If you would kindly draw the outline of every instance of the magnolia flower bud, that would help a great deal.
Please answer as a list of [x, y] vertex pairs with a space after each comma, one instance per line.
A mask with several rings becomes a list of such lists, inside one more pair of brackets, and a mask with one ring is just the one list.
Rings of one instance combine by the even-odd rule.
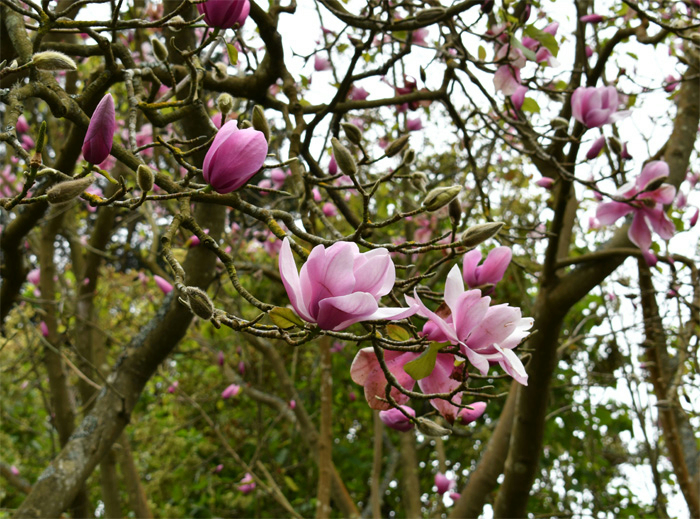
[[452, 223], [453, 227], [457, 227], [461, 219], [462, 211], [461, 205], [456, 197], [449, 203], [448, 208], [449, 215]]
[[427, 436], [443, 436], [452, 434], [451, 430], [440, 426], [436, 423], [428, 419], [421, 417], [416, 418], [417, 428], [421, 433]]
[[85, 177], [79, 179], [71, 180], [59, 183], [49, 189], [46, 194], [47, 200], [50, 204], [58, 204], [67, 202], [77, 197], [85, 191], [94, 181], [94, 177]]
[[227, 67], [226, 64], [220, 62], [215, 64], [214, 63], [215, 73], [217, 79], [226, 79], [228, 75]]
[[170, 21], [166, 25], [174, 32], [179, 32], [179, 30], [183, 28], [186, 24], [186, 23], [183, 17], [179, 15], [177, 15], [170, 19]]
[[155, 176], [151, 168], [144, 164], [140, 164], [137, 169], [137, 183], [140, 189], [145, 193], [149, 192], [153, 189], [154, 179]]
[[565, 119], [561, 117], [556, 117], [551, 120], [550, 124], [551, 124], [552, 128], [567, 128], [568, 126], [568, 121]]
[[426, 187], [428, 183], [428, 178], [426, 174], [422, 172], [415, 172], [411, 174], [410, 179], [411, 184], [418, 190], [424, 193], [426, 192]]
[[402, 151], [408, 142], [410, 136], [407, 134], [400, 137], [392, 142], [386, 147], [385, 152], [386, 157], [392, 157]]
[[362, 140], [362, 133], [360, 129], [356, 126], [352, 124], [348, 123], [341, 123], [341, 127], [342, 127], [348, 140], [354, 144], [360, 145]]
[[253, 128], [253, 125], [251, 121], [249, 120], [242, 120], [244, 121], [240, 121], [240, 129], [244, 129]]
[[166, 47], [159, 39], [155, 37], [151, 39], [151, 45], [153, 50], [154, 56], [162, 62], [167, 61], [169, 53]]
[[428, 212], [433, 212], [445, 206], [458, 196], [461, 191], [462, 187], [458, 185], [454, 185], [449, 187], [441, 187], [435, 188], [428, 193], [424, 199], [422, 205]]
[[37, 53], [32, 56], [32, 61], [37, 69], [49, 71], [68, 70], [74, 71], [77, 70], [76, 63], [68, 56], [60, 52], [54, 51], [46, 51]]
[[433, 23], [443, 17], [446, 13], [446, 9], [442, 7], [433, 7], [418, 11], [415, 16], [418, 22], [422, 24], [428, 24]]
[[496, 235], [505, 224], [502, 222], [488, 222], [490, 223], [478, 224], [470, 227], [464, 232], [460, 241], [461, 244], [467, 247], [473, 247]]
[[216, 101], [218, 110], [223, 114], [227, 114], [231, 112], [233, 108], [234, 101], [231, 95], [227, 93], [223, 93], [218, 96]]
[[188, 286], [184, 291], [188, 298], [189, 305], [193, 313], [202, 319], [207, 320], [212, 318], [214, 311], [214, 307], [213, 303], [205, 291], [199, 288], [191, 286]]
[[613, 136], [608, 139], [608, 143], [610, 148], [616, 155], [620, 155], [622, 151], [622, 145], [620, 141], [615, 137]]
[[697, 32], [690, 34], [690, 38], [695, 44], [700, 45], [700, 32]]
[[424, 68], [422, 66], [420, 67], [419, 68], [419, 74], [421, 81], [423, 81], [425, 83], [427, 79], [427, 76]]
[[253, 108], [252, 121], [253, 126], [256, 130], [261, 131], [264, 135], [267, 142], [269, 142], [271, 133], [269, 125], [265, 117], [263, 106], [257, 105]]
[[341, 170], [344, 173], [351, 176], [357, 174], [357, 165], [349, 150], [339, 142], [337, 138], [333, 137], [331, 141], [334, 156], [338, 166]]
[[416, 156], [415, 152], [412, 148], [408, 147], [403, 156], [402, 162], [407, 165], [410, 165], [415, 160], [415, 156]]

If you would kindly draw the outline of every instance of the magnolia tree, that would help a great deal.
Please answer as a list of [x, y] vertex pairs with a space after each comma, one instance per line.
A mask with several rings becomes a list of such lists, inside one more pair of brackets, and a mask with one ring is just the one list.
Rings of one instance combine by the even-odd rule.
[[8, 483], [0, 494], [1, 516], [32, 517], [274, 516], [537, 517], [700, 516], [700, 460], [697, 439], [699, 296], [697, 235], [698, 128], [700, 113], [700, 2], [433, 2], [387, 2], [192, 0], [162, 2], [1, 0], [2, 212], [2, 475]]

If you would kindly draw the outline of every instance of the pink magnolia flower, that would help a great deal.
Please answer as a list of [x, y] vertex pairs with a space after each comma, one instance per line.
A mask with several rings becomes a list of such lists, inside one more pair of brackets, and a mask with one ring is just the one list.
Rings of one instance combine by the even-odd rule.
[[456, 502], [457, 501], [461, 498], [461, 493], [451, 492], [449, 494], [450, 499], [451, 499]]
[[249, 0], [207, 0], [206, 2], [197, 4], [197, 8], [200, 14], [205, 14], [204, 19], [207, 25], [223, 29], [232, 28], [237, 24], [242, 27], [250, 11], [250, 4]]
[[290, 409], [293, 410], [296, 408], [296, 401], [294, 400], [290, 400], [288, 404]]
[[664, 90], [669, 93], [674, 91], [678, 86], [679, 82], [678, 78], [677, 78], [672, 75], [668, 75], [665, 80]]
[[619, 105], [619, 100], [618, 93], [614, 86], [600, 88], [592, 87], [580, 87], [575, 90], [571, 98], [572, 108], [572, 114], [574, 118], [589, 128], [599, 127], [605, 124], [614, 122], [629, 114], [625, 112], [616, 113]]
[[415, 310], [404, 308], [379, 308], [378, 300], [391, 291], [395, 280], [395, 268], [387, 249], [381, 248], [361, 254], [355, 242], [337, 242], [326, 249], [323, 245], [315, 246], [299, 274], [297, 269], [288, 238], [284, 238], [279, 256], [279, 268], [281, 277], [291, 303], [297, 313], [306, 321], [318, 324], [321, 329], [339, 331], [360, 321], [380, 319], [400, 319], [414, 314]]
[[477, 420], [482, 416], [485, 411], [487, 404], [484, 402], [474, 402], [468, 405], [473, 409], [462, 408], [459, 413], [458, 417], [462, 424], [466, 425], [473, 422]]
[[511, 96], [511, 100], [514, 106], [517, 110], [521, 109], [524, 102], [525, 96], [528, 91], [527, 87], [521, 85], [517, 85], [515, 92]]
[[179, 383], [178, 381], [174, 381], [167, 389], [168, 393], [174, 393], [179, 385]]
[[553, 188], [554, 182], [555, 182], [553, 178], [545, 177], [539, 179], [534, 183], [537, 185], [542, 188], [550, 190]]
[[160, 276], [154, 274], [153, 278], [155, 282], [158, 287], [163, 293], [167, 295], [169, 293], [173, 290], [173, 286], [170, 283]]
[[330, 217], [329, 218], [337, 216], [338, 213], [336, 208], [335, 205], [329, 202], [326, 202], [322, 207], [322, 211], [326, 217]]
[[40, 325], [40, 330], [43, 337], [45, 337], [45, 338], [49, 336], [49, 330], [47, 325], [45, 321], [41, 321], [39, 327]]
[[521, 83], [520, 69], [510, 65], [503, 65], [498, 68], [493, 79], [494, 86], [497, 91], [502, 91], [504, 95], [511, 96], [516, 93], [517, 88]]
[[36, 286], [39, 286], [40, 280], [40, 269], [32, 269], [27, 275], [27, 280], [31, 283]]
[[29, 151], [34, 148], [35, 144], [35, 142], [32, 138], [32, 137], [27, 134], [23, 134], [20, 138], [22, 147], [25, 151]]
[[315, 202], [320, 202], [322, 199], [322, 197], [319, 189], [317, 188], [319, 187], [315, 187], [312, 189], [312, 193], [313, 199]]
[[221, 398], [224, 399], [229, 399], [229, 398], [237, 396], [240, 391], [240, 386], [235, 384], [232, 384], [225, 388], [221, 394]]
[[700, 211], [697, 207], [695, 210], [689, 221], [690, 227], [691, 228], [695, 226], [697, 224]]
[[20, 473], [19, 469], [14, 465], [12, 465], [10, 469], [10, 471], [13, 475], [18, 476]]
[[244, 477], [240, 480], [239, 485], [237, 489], [244, 494], [247, 494], [251, 492], [256, 488], [256, 484], [251, 474], [247, 472]]
[[417, 118], [413, 119], [407, 119], [406, 123], [406, 127], [408, 131], [418, 131], [422, 129], [423, 127], [422, 122], [420, 118]]
[[437, 488], [437, 492], [441, 495], [456, 487], [456, 482], [441, 472], [438, 472], [435, 476], [435, 485]]
[[534, 323], [533, 318], [522, 318], [520, 309], [503, 304], [490, 306], [490, 297], [482, 295], [479, 290], [465, 291], [461, 273], [456, 264], [448, 275], [445, 285], [445, 302], [451, 314], [443, 318], [424, 305], [415, 290], [413, 298], [405, 296], [407, 302], [417, 310], [417, 314], [430, 320], [422, 332], [431, 340], [438, 342], [449, 342], [460, 347], [460, 351], [482, 375], [487, 375], [490, 362], [497, 362], [510, 376], [523, 385], [527, 385], [528, 376], [521, 361], [512, 350], [520, 343]]
[[600, 204], [597, 209], [596, 215], [601, 224], [606, 225], [613, 223], [630, 212], [634, 213], [632, 223], [628, 231], [628, 238], [643, 251], [648, 262], [652, 259], [648, 252], [651, 245], [651, 228], [663, 239], [667, 240], [671, 238], [675, 231], [675, 226], [665, 213], [663, 206], [672, 202], [676, 194], [676, 188], [669, 184], [661, 183], [657, 188], [653, 188], [669, 175], [669, 168], [667, 163], [663, 161], [653, 161], [646, 164], [638, 178], [624, 185], [617, 191], [616, 196], [627, 201], [613, 201]]
[[[414, 425], [406, 415], [397, 408], [390, 408], [392, 409], [381, 411], [379, 413], [379, 418], [386, 426], [401, 432], [405, 432], [414, 428]], [[406, 413], [415, 418], [415, 411], [411, 408], [407, 406], [400, 406]]]
[[[351, 377], [354, 382], [364, 386], [364, 395], [371, 409], [388, 410], [392, 407], [380, 398], [384, 399], [387, 380], [372, 347], [362, 349], [358, 352], [351, 366]], [[454, 368], [454, 354], [438, 353], [434, 369], [430, 375], [418, 381], [419, 388], [426, 394], [445, 393], [451, 393], [460, 385], [459, 381], [451, 378]], [[385, 350], [384, 356], [387, 367], [404, 389], [412, 390], [416, 382], [404, 369], [405, 364], [417, 358], [420, 354], [413, 352], [401, 352]], [[430, 403], [436, 409], [450, 422], [454, 421], [460, 409], [446, 400], [438, 399], [431, 399]], [[407, 403], [409, 397], [400, 392], [396, 387], [392, 387], [390, 393], [393, 399], [399, 404]], [[453, 397], [453, 401], [457, 404], [461, 403], [461, 392]]]
[[314, 71], [325, 71], [331, 69], [331, 64], [329, 59], [322, 56], [317, 53], [314, 57]]
[[362, 87], [358, 87], [353, 85], [350, 90], [348, 94], [348, 99], [351, 100], [360, 101], [364, 100], [369, 96], [369, 92]]
[[412, 32], [412, 43], [418, 45], [426, 45], [426, 37], [428, 36], [429, 32], [427, 28], [421, 28]]
[[205, 181], [211, 185], [217, 192], [222, 194], [229, 193], [238, 189], [260, 170], [267, 155], [268, 145], [263, 133], [252, 128], [238, 130], [237, 121], [233, 120], [225, 123], [216, 135], [212, 144], [206, 154], [203, 165], [203, 174]]
[[220, 350], [217, 355], [217, 363], [219, 366], [223, 366], [225, 362], [225, 358], [224, 353]]
[[112, 96], [108, 93], [103, 98], [97, 106], [91, 118], [84, 140], [82, 151], [85, 160], [92, 164], [99, 164], [105, 160], [110, 154], [112, 147], [114, 133], [116, 129], [116, 123], [114, 103]]
[[586, 45], [585, 50], [585, 54], [587, 58], [593, 57], [592, 56], [594, 52], [592, 48], [588, 45]]
[[219, 473], [223, 470], [224, 466], [223, 464], [218, 464], [213, 471], [215, 473]]
[[605, 138], [606, 137], [602, 136], [596, 139], [589, 149], [586, 154], [586, 159], [591, 160], [599, 156], [605, 144]]
[[[463, 279], [469, 288], [476, 288], [485, 285], [495, 285], [502, 279], [509, 264], [512, 258], [512, 252], [510, 248], [503, 246], [492, 249], [489, 253], [483, 264], [479, 265], [482, 258], [481, 252], [477, 249], [471, 250], [465, 254], [463, 264]], [[493, 291], [492, 287], [489, 293]]]

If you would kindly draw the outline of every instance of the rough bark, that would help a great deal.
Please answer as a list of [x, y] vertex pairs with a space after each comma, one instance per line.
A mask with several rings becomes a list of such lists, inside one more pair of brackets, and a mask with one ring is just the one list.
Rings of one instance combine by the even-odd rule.
[[332, 375], [331, 342], [330, 337], [323, 337], [320, 342], [320, 394], [321, 410], [320, 433], [318, 445], [319, 455], [319, 477], [317, 491], [317, 498], [316, 519], [324, 519], [330, 517], [330, 504], [332, 480], [332, 447], [333, 443], [332, 432]]
[[418, 462], [415, 443], [416, 439], [413, 433], [399, 434], [400, 440], [400, 451], [402, 476], [400, 480], [402, 487], [402, 501], [407, 519], [413, 519], [421, 517], [420, 485], [418, 475]]
[[382, 497], [380, 488], [380, 484], [383, 452], [382, 454], [383, 424], [379, 417], [379, 412], [375, 410], [373, 413], [373, 427], [374, 431], [373, 454], [373, 463], [370, 487], [371, 491], [370, 498], [372, 515], [373, 519], [381, 519], [381, 509]]
[[104, 518], [109, 519], [118, 519], [122, 517], [121, 504], [119, 496], [119, 483], [116, 468], [116, 459], [113, 451], [110, 451], [103, 459], [100, 464], [101, 493], [105, 508]]
[[133, 456], [129, 440], [125, 432], [122, 432], [118, 442], [118, 447], [117, 451], [119, 464], [129, 499], [129, 506], [137, 518], [142, 519], [151, 519], [153, 515], [149, 507], [146, 495], [140, 480], [140, 476], [134, 462]]
[[697, 483], [700, 466], [700, 454], [698, 450], [694, 432], [687, 415], [680, 404], [678, 394], [673, 388], [673, 380], [679, 367], [677, 360], [670, 357], [667, 347], [667, 339], [656, 300], [656, 293], [649, 268], [644, 261], [638, 261], [643, 318], [648, 360], [649, 380], [653, 386], [656, 398], [659, 419], [666, 449], [680, 487], [689, 509], [690, 517], [700, 517], [700, 489]]

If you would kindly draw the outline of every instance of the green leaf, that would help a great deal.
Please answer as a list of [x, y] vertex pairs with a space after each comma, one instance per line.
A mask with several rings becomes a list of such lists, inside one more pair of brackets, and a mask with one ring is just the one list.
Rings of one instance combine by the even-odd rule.
[[511, 39], [511, 45], [516, 48], [520, 50], [527, 59], [531, 61], [535, 61], [536, 57], [535, 53], [531, 50], [523, 46], [522, 42], [513, 36]]
[[486, 57], [486, 51], [484, 47], [480, 45], [478, 49], [478, 59], [481, 61], [485, 61]]
[[292, 479], [292, 478], [286, 475], [283, 478], [285, 482], [286, 485], [294, 492], [298, 492], [299, 488], [296, 484]]
[[530, 98], [525, 98], [522, 106], [521, 109], [523, 112], [540, 113], [540, 108], [537, 102], [534, 100]]
[[388, 335], [390, 339], [397, 341], [406, 341], [412, 338], [409, 332], [401, 326], [393, 324], [386, 325], [387, 336]]
[[534, 25], [529, 25], [524, 29], [524, 34], [538, 41], [550, 51], [552, 55], [556, 57], [558, 53], [559, 47], [556, 39], [553, 35], [536, 28]]
[[415, 380], [420, 380], [430, 375], [435, 367], [436, 359], [438, 351], [442, 348], [442, 343], [431, 342], [427, 350], [426, 350], [417, 358], [405, 364], [404, 371], [408, 374]]
[[226, 46], [230, 64], [235, 66], [238, 62], [238, 51], [234, 44], [227, 43]]
[[283, 329], [288, 329], [297, 326], [303, 327], [304, 323], [291, 309], [282, 307], [274, 307], [269, 313], [269, 315], [275, 325]]

